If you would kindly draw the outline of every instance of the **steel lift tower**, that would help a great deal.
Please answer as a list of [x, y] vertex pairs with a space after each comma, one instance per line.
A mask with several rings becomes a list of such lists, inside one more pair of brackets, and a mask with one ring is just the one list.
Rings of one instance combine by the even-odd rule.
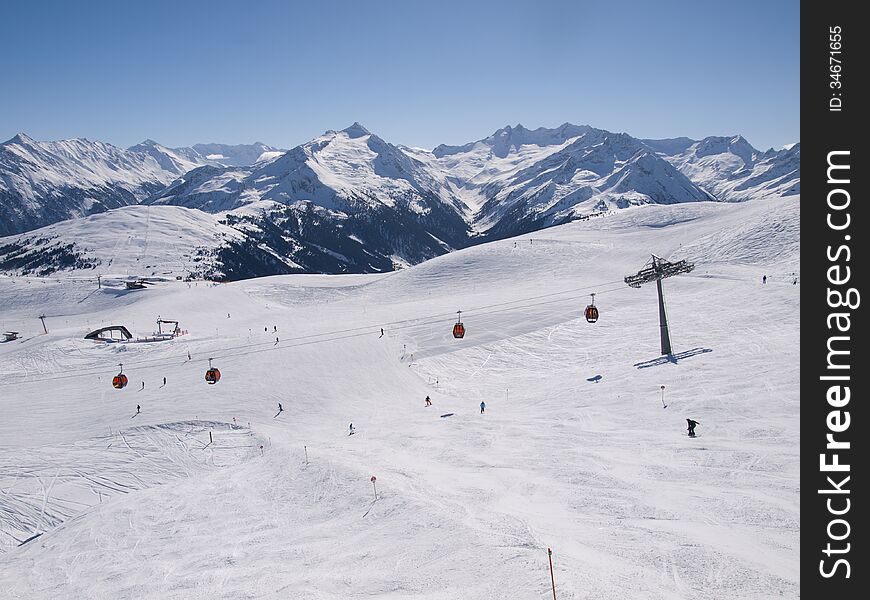
[[651, 254], [651, 260], [637, 274], [624, 277], [625, 283], [631, 287], [640, 288], [643, 284], [655, 281], [657, 286], [659, 305], [659, 312], [661, 343], [661, 354], [666, 355], [673, 355], [672, 351], [662, 287], [662, 279], [689, 272], [693, 270], [695, 265], [684, 260], [673, 263]]

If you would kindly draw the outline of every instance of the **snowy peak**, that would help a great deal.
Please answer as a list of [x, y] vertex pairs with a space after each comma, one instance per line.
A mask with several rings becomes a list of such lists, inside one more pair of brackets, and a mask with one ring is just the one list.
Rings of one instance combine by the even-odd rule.
[[586, 129], [581, 135], [537, 161], [493, 178], [480, 189], [486, 200], [476, 217], [477, 229], [494, 237], [505, 237], [580, 218], [584, 218], [614, 209], [649, 203], [665, 204], [710, 200], [710, 196], [639, 140], [629, 135], [590, 128]]
[[197, 157], [186, 157], [150, 139], [149, 139], [127, 149], [131, 152], [143, 153], [153, 158], [160, 166], [163, 170], [180, 175], [188, 171], [201, 165], [203, 161], [197, 160]]
[[799, 193], [800, 165], [798, 144], [787, 150], [769, 150], [763, 153], [754, 148], [742, 135], [729, 136], [711, 136], [687, 145], [672, 144], [670, 140], [645, 140], [646, 144], [717, 199], [724, 201], [744, 201], [760, 195], [790, 195]]
[[201, 163], [216, 164], [236, 167], [253, 165], [264, 160], [270, 160], [285, 151], [259, 142], [255, 142], [251, 144], [239, 144], [233, 145], [216, 143], [196, 144], [189, 148], [176, 148], [176, 152], [187, 150], [197, 154]]
[[589, 126], [583, 125], [579, 126], [565, 123], [557, 128], [550, 129], [541, 127], [531, 131], [519, 123], [514, 127], [508, 125], [496, 131], [487, 138], [459, 146], [439, 145], [431, 151], [437, 158], [471, 151], [476, 145], [481, 144], [489, 147], [493, 155], [503, 159], [513, 152], [518, 151], [523, 145], [532, 145], [542, 147], [562, 144], [568, 140], [582, 135], [592, 130]]
[[752, 163], [754, 155], [759, 151], [753, 148], [741, 135], [730, 137], [707, 137], [697, 143], [694, 153], [698, 158], [702, 157], [723, 154], [732, 154], [739, 157], [748, 165]]
[[350, 138], [356, 138], [372, 134], [367, 129], [358, 122], [354, 122], [352, 125], [342, 130], [342, 132], [346, 133]]
[[13, 137], [5, 142], [1, 143], [5, 146], [8, 145], [31, 145], [35, 143], [35, 141], [24, 133], [19, 132]]

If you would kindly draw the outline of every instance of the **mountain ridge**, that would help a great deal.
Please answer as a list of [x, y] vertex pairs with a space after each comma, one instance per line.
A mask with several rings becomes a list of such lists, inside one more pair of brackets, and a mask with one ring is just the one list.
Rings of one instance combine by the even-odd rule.
[[[707, 201], [739, 202], [761, 197], [799, 194], [800, 143], [783, 150], [756, 151], [741, 135], [651, 140], [567, 122], [555, 128], [507, 126], [482, 139], [456, 146], [438, 145], [432, 151], [391, 144], [357, 122], [341, 130], [332, 130], [284, 152], [256, 144], [233, 146], [211, 143], [173, 149], [148, 139], [125, 150], [103, 143], [80, 139], [37, 143], [23, 133], [0, 145], [0, 199], [17, 185], [38, 182], [45, 201], [32, 193], [30, 210], [54, 221], [140, 204], [159, 210], [161, 206], [177, 206], [209, 213], [245, 234], [214, 249], [223, 254], [222, 263], [236, 266], [216, 272], [227, 278], [245, 278], [247, 269], [254, 274], [293, 272], [373, 272], [391, 270], [490, 239], [498, 239], [638, 205]], [[0, 262], [0, 268], [14, 268], [9, 256], [25, 252], [24, 247], [45, 235], [18, 236]], [[13, 221], [0, 213], [0, 234], [35, 229], [39, 219]], [[243, 165], [228, 163], [256, 155], [255, 162]]]

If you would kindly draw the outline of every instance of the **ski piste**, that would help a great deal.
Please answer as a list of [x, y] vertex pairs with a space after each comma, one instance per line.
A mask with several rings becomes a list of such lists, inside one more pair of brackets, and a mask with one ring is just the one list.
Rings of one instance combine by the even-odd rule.
[[[269, 597], [296, 590], [345, 598], [436, 594], [443, 598], [541, 597], [549, 579], [545, 548], [551, 547], [559, 597], [797, 597], [799, 532], [799, 286], [777, 285], [778, 278], [799, 268], [799, 203], [792, 197], [745, 203], [645, 206], [457, 251], [396, 272], [353, 276], [288, 275], [220, 284], [166, 280], [129, 292], [107, 271], [99, 289], [92, 280], [0, 276], [1, 328], [20, 331], [26, 342], [0, 343], [0, 505], [0, 589], [11, 598], [163, 598], [201, 594], [242, 596], [254, 589]], [[694, 260], [696, 271], [665, 281], [674, 358], [661, 357], [655, 289], [630, 289], [622, 279], [640, 268], [651, 254]], [[189, 334], [175, 340], [143, 343], [96, 343], [83, 336], [103, 323], [125, 325], [135, 335], [149, 335], [158, 315], [173, 316]], [[686, 416], [711, 424], [704, 443], [686, 438]], [[582, 315], [593, 291], [599, 314], [594, 325]], [[778, 390], [762, 407], [746, 389]], [[110, 382], [122, 363], [130, 385], [116, 390]], [[222, 375], [215, 385], [205, 382], [209, 356]], [[118, 238], [125, 244], [145, 243], [134, 227]], [[451, 334], [460, 308], [466, 331], [461, 341]], [[372, 501], [372, 474], [381, 497], [364, 519]], [[15, 543], [37, 533], [42, 536], [20, 548]], [[274, 418], [279, 400], [289, 414]], [[663, 383], [669, 409], [660, 408]], [[430, 394], [437, 409], [422, 406]]]

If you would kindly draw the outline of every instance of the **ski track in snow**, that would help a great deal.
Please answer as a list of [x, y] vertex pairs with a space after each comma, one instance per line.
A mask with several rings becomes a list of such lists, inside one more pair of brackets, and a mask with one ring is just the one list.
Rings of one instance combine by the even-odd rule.
[[[799, 202], [793, 198], [728, 205], [701, 204], [632, 208], [604, 220], [570, 224], [515, 239], [470, 248], [389, 275], [272, 277], [217, 286], [167, 282], [130, 295], [111, 284], [95, 293], [90, 282], [0, 277], [1, 326], [21, 331], [24, 340], [0, 344], [0, 581], [9, 598], [406, 598], [447, 599], [546, 598], [551, 593], [546, 548], [552, 547], [558, 598], [793, 598], [799, 596], [799, 291], [785, 275], [799, 270]], [[664, 283], [677, 362], [660, 361], [655, 286], [631, 290], [621, 278], [640, 269], [651, 253], [696, 261], [696, 271]], [[149, 334], [158, 314], [179, 319], [189, 335], [163, 343], [96, 344], [81, 338], [89, 328], [123, 322], [138, 336]], [[581, 315], [593, 291], [602, 317], [592, 326]], [[202, 381], [211, 356], [224, 375], [215, 387]], [[131, 382], [123, 391], [109, 385], [121, 362]], [[459, 308], [468, 333], [461, 341], [450, 335]], [[698, 439], [686, 437], [686, 416], [700, 421]], [[49, 334], [32, 316], [45, 313]], [[377, 501], [369, 478], [377, 475]]]

